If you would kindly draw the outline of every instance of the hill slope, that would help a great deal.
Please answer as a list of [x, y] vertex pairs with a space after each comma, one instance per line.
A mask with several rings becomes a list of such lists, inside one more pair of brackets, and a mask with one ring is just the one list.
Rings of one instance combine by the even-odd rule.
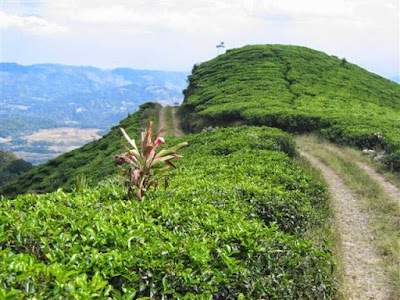
[[[206, 126], [230, 125], [239, 123], [274, 126], [293, 132], [307, 132], [316, 130], [333, 141], [361, 147], [383, 147], [393, 155], [387, 157], [387, 162], [392, 163], [394, 168], [400, 169], [400, 159], [397, 160], [395, 151], [400, 148], [400, 85], [374, 74], [346, 61], [305, 47], [277, 45], [259, 45], [230, 50], [210, 61], [194, 66], [192, 74], [189, 78], [189, 87], [184, 91], [185, 97], [181, 112], [188, 131], [197, 131]], [[383, 134], [383, 140], [374, 134], [379, 132]]]
[[28, 172], [19, 177], [16, 181], [6, 184], [0, 188], [0, 195], [5, 195], [12, 197], [29, 191], [39, 193], [54, 191], [61, 187], [67, 190], [71, 189], [74, 185], [76, 176], [84, 175], [90, 182], [94, 183], [115, 172], [115, 165], [113, 157], [115, 154], [120, 153], [123, 145], [123, 139], [119, 130], [120, 126], [124, 127], [132, 136], [138, 135], [149, 118], [156, 121], [160, 105], [153, 103], [146, 103], [141, 106], [139, 111], [121, 121], [119, 125], [111, 128], [110, 132], [98, 140], [89, 143], [75, 150], [69, 151], [46, 163], [35, 167]]
[[[387, 156], [387, 161], [395, 168], [400, 168], [400, 156], [395, 153], [400, 146], [400, 86], [345, 61], [308, 48], [291, 46], [267, 45], [265, 46], [249, 46], [229, 51], [225, 54], [195, 67], [189, 79], [190, 84], [185, 92], [185, 99], [180, 112], [183, 125], [190, 131], [197, 131], [208, 125], [216, 126], [237, 124], [266, 125], [278, 127], [295, 132], [317, 131], [334, 141], [364, 147], [380, 146], [387, 149], [391, 154]], [[74, 177], [84, 172], [94, 183], [112, 172], [113, 168], [112, 156], [119, 151], [122, 143], [116, 126], [108, 135], [79, 149], [72, 151], [30, 171], [14, 183], [3, 186], [0, 193], [11, 196], [29, 191], [52, 191], [60, 187], [70, 189], [73, 185]], [[143, 113], [152, 115], [153, 120], [157, 119], [159, 106], [147, 104], [138, 112], [120, 123], [134, 134], [140, 132], [140, 119], [144, 120]], [[125, 69], [119, 69], [118, 73], [128, 77], [136, 75]], [[382, 131], [384, 139], [380, 140], [374, 133]]]

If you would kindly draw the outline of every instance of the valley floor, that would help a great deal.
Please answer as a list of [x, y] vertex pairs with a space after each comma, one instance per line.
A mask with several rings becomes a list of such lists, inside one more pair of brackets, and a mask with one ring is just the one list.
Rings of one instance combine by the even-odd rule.
[[340, 259], [342, 280], [341, 285], [341, 292], [344, 298], [357, 299], [400, 299], [400, 239], [399, 235], [400, 215], [400, 189], [362, 160], [360, 156], [354, 150], [338, 147], [328, 143], [319, 141], [315, 137], [307, 136], [301, 136], [297, 138], [300, 155], [306, 159], [315, 168], [320, 172], [328, 186], [339, 238], [336, 254]]

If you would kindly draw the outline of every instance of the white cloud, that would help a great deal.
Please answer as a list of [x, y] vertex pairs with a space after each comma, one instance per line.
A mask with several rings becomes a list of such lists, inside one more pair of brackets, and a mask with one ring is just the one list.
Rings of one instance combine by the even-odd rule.
[[[73, 0], [63, 1], [43, 0], [37, 6], [15, 5], [7, 5], [4, 11], [8, 13], [6, 21], [2, 20], [4, 13], [0, 15], [0, 28], [18, 27], [31, 32], [52, 33], [65, 31], [67, 26], [70, 34], [61, 36], [58, 42], [59, 47], [48, 42], [46, 58], [54, 55], [56, 61], [63, 62], [62, 57], [68, 57], [68, 61], [79, 64], [118, 65], [130, 64], [144, 68], [188, 69], [195, 62], [213, 57], [216, 53], [215, 45], [224, 40], [228, 48], [258, 43], [264, 44], [271, 43], [298, 44], [321, 50], [335, 55], [342, 56], [371, 70], [376, 70], [383, 74], [399, 73], [399, 0], [224, 0], [84, 0]], [[40, 15], [41, 17], [17, 17], [22, 15]], [[38, 47], [39, 51], [35, 56], [44, 55], [42, 48]]]
[[4, 12], [0, 11], [0, 29], [17, 28], [30, 33], [37, 35], [49, 35], [66, 32], [68, 28], [52, 23], [51, 23], [42, 18], [35, 16], [26, 16], [22, 17], [20, 16], [7, 14]]
[[160, 33], [164, 34], [168, 31], [187, 33], [201, 33], [210, 34], [227, 32], [233, 30], [241, 32], [260, 21], [252, 17], [244, 10], [238, 9], [238, 5], [233, 5], [228, 2], [216, 2], [210, 1], [209, 3], [199, 2], [196, 3], [179, 1], [159, 1], [155, 2], [150, 5], [146, 2], [136, 2], [116, 1], [112, 3], [101, 1], [95, 3], [88, 1], [86, 2], [77, 2], [59, 3], [55, 2], [47, 4], [47, 12], [57, 19], [70, 23], [79, 23], [82, 30], [91, 26], [97, 26], [108, 27], [107, 30], [113, 29], [116, 31], [139, 33]]

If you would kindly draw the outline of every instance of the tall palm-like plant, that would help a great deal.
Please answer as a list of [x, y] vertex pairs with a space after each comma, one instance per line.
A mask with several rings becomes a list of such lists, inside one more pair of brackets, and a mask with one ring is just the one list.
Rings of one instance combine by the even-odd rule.
[[[140, 151], [137, 146], [135, 140], [129, 137], [123, 128], [120, 128], [125, 140], [134, 148], [130, 149], [126, 146], [128, 151], [124, 153], [116, 155], [115, 158], [117, 161], [125, 175], [125, 180], [124, 184], [128, 190], [128, 196], [132, 198], [135, 193], [137, 199], [141, 200], [151, 186], [157, 189], [158, 181], [154, 175], [157, 173], [161, 173], [167, 170], [171, 167], [176, 168], [172, 160], [177, 160], [183, 156], [176, 154], [180, 149], [188, 144], [187, 142], [183, 142], [172, 147], [159, 149], [160, 145], [165, 145], [165, 139], [159, 135], [164, 131], [160, 130], [153, 138], [153, 122], [150, 121], [146, 131], [141, 133], [141, 138]], [[167, 164], [164, 168], [155, 168], [155, 166], [163, 162]]]

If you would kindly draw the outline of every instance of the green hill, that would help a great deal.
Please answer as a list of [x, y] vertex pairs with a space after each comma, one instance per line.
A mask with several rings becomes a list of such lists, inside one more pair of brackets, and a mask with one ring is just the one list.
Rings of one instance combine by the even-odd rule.
[[[189, 76], [189, 87], [184, 91], [185, 99], [180, 110], [182, 123], [188, 132], [196, 132], [207, 126], [224, 126], [246, 124], [278, 127], [291, 132], [303, 132], [316, 131], [335, 142], [370, 148], [377, 147], [383, 148], [389, 153], [384, 160], [396, 170], [400, 170], [400, 94], [400, 85], [371, 73], [348, 62], [305, 47], [274, 45], [248, 46], [230, 51], [210, 61], [194, 66], [193, 74]], [[16, 182], [6, 185], [0, 190], [0, 194], [11, 196], [29, 191], [49, 192], [61, 187], [68, 189], [74, 187], [74, 180], [77, 175], [84, 174], [94, 183], [113, 172], [113, 155], [119, 151], [123, 142], [116, 125], [107, 135], [76, 150], [63, 154], [57, 158], [35, 168], [21, 177]], [[158, 105], [146, 104], [139, 111], [121, 122], [120, 126], [126, 127], [134, 134], [138, 134], [148, 115], [154, 120], [158, 117]], [[383, 134], [383, 140], [374, 134], [379, 132]]]
[[[235, 125], [239, 124], [264, 125], [278, 127], [291, 132], [305, 132], [316, 131], [333, 141], [363, 148], [382, 148], [391, 154], [386, 156], [386, 163], [391, 164], [394, 169], [400, 170], [400, 85], [363, 69], [342, 59], [317, 51], [303, 47], [278, 45], [259, 45], [230, 50], [212, 60], [194, 66], [192, 74], [189, 78], [189, 87], [184, 91], [185, 97], [182, 107], [181, 114], [187, 131], [195, 132], [206, 126]], [[376, 133], [384, 134], [382, 139]]]

